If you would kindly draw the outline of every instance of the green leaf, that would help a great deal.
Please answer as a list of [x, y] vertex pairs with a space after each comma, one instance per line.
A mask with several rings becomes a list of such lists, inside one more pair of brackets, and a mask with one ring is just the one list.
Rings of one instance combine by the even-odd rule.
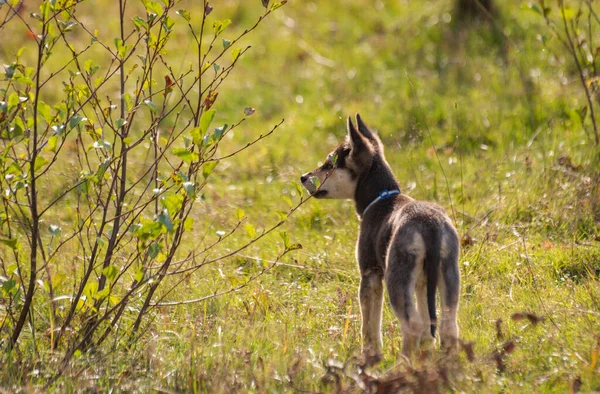
[[236, 211], [236, 217], [238, 221], [240, 221], [245, 217], [245, 213], [241, 208], [237, 208]]
[[205, 179], [208, 178], [213, 171], [218, 162], [215, 161], [211, 161], [213, 162], [207, 162], [203, 164], [202, 169], [202, 174]]
[[12, 264], [8, 264], [6, 267], [6, 274], [8, 275], [12, 275], [17, 272], [18, 268], [19, 268], [17, 264], [13, 263]]
[[127, 121], [121, 118], [120, 118], [115, 121], [115, 125], [117, 129], [121, 129], [123, 126], [127, 124]]
[[61, 228], [59, 226], [51, 224], [49, 227], [49, 231], [51, 235], [55, 237], [59, 236], [61, 232]]
[[288, 0], [283, 0], [281, 1], [277, 1], [272, 4], [271, 9], [273, 11], [279, 8], [288, 2], [286, 1]]
[[16, 250], [18, 245], [17, 238], [0, 238], [0, 243], [1, 243], [8, 246], [9, 247], [14, 250]]
[[110, 306], [114, 306], [118, 304], [118, 303], [123, 299], [119, 297], [114, 295], [109, 295], [108, 301]]
[[13, 127], [8, 129], [0, 130], [0, 135], [2, 138], [6, 138], [11, 139], [17, 138], [23, 135], [25, 129], [25, 125], [20, 117], [16, 117], [18, 118], [15, 118]]
[[197, 145], [201, 144], [203, 137], [202, 133], [201, 135], [200, 127], [194, 127], [190, 132], [190, 134], [195, 145], [196, 144]]
[[215, 129], [213, 135], [215, 141], [219, 141], [222, 137], [227, 129], [228, 125], [226, 124], [220, 127], [216, 128]]
[[303, 189], [296, 181], [292, 181], [292, 183], [296, 190], [299, 196], [302, 197], [304, 192], [303, 193]]
[[17, 93], [13, 93], [9, 95], [7, 102], [7, 111], [9, 111], [17, 106], [20, 102], [19, 97]]
[[179, 212], [183, 204], [184, 198], [181, 194], [174, 194], [162, 198], [160, 201], [161, 205], [168, 211], [169, 215], [173, 217]]
[[52, 152], [56, 152], [56, 151], [58, 140], [59, 137], [56, 135], [49, 137], [45, 148], [43, 149], [46, 151]]
[[191, 198], [195, 198], [196, 193], [195, 189], [195, 185], [193, 182], [187, 181], [185, 182], [183, 182], [182, 185], [184, 191], [187, 196]]
[[37, 156], [35, 160], [34, 167], [34, 171], [36, 171], [48, 163], [48, 160], [41, 156]]
[[74, 21], [70, 20], [65, 22], [59, 21], [58, 22], [63, 32], [67, 32], [72, 31], [72, 29], [73, 27], [78, 25], [78, 23]]
[[193, 229], [194, 219], [190, 217], [187, 217], [184, 221], [184, 230], [186, 231], [190, 231]]
[[285, 249], [287, 250], [290, 245], [290, 242], [289, 237], [286, 231], [283, 231], [279, 233], [279, 234], [282, 239], [284, 243]]
[[136, 282], [141, 282], [143, 279], [144, 274], [143, 270], [141, 266], [139, 266], [136, 271], [135, 276], [134, 278]]
[[19, 74], [13, 79], [17, 82], [25, 84], [31, 86], [33, 86], [33, 82], [31, 79]]
[[320, 179], [317, 177], [312, 177], [311, 176], [310, 181], [315, 187], [317, 190], [320, 187], [321, 183]]
[[163, 7], [159, 4], [154, 1], [143, 1], [144, 5], [148, 14], [152, 20], [156, 18], [158, 16], [162, 15], [163, 11]]
[[255, 227], [251, 224], [249, 223], [245, 225], [246, 234], [247, 233], [249, 237], [253, 239], [255, 237], [256, 233]]
[[175, 148], [170, 152], [172, 153], [183, 161], [187, 163], [191, 163], [197, 155], [190, 151], [184, 148]]
[[76, 190], [77, 190], [84, 195], [90, 194], [89, 193], [90, 189], [90, 181], [86, 179], [87, 180], [84, 180], [76, 186]]
[[288, 213], [284, 211], [280, 210], [277, 210], [276, 212], [282, 222], [286, 220], [288, 216]]
[[123, 40], [119, 38], [115, 38], [114, 41], [115, 46], [119, 57], [122, 58], [124, 57], [124, 44]]
[[[35, 72], [35, 68], [33, 67], [26, 67], [25, 76], [28, 78], [32, 78]], [[19, 52], [20, 52], [26, 48], [23, 48], [25, 47], [21, 48]]]
[[140, 29], [148, 30], [149, 27], [145, 19], [144, 19], [139, 16], [134, 16], [132, 19], [137, 31], [140, 31]]
[[287, 196], [283, 195], [282, 195], [280, 197], [291, 209], [293, 206], [292, 200]]
[[19, 288], [16, 287], [16, 280], [12, 279], [8, 280], [7, 280], [2, 283], [2, 288], [6, 294], [10, 294], [15, 292], [13, 291]]
[[39, 8], [42, 16], [43, 20], [47, 20], [49, 18], [50, 14], [54, 8], [54, 2], [53, 2], [46, 0], [47, 1], [43, 1]]
[[206, 111], [202, 114], [199, 125], [199, 131], [200, 135], [204, 135], [208, 129], [210, 125], [213, 120], [216, 113], [216, 110], [211, 109], [211, 110]]
[[568, 21], [572, 19], [576, 16], [576, 10], [570, 7], [563, 7], [561, 10], [561, 16], [562, 16]]
[[93, 65], [93, 61], [90, 59], [84, 63], [84, 70], [89, 73], [90, 76], [93, 76], [100, 67], [99, 66], [95, 66]]
[[157, 218], [159, 223], [160, 223], [165, 226], [168, 232], [170, 233], [174, 231], [174, 228], [172, 220], [170, 216], [167, 211], [168, 210], [162, 210], [164, 211], [160, 213]]
[[330, 156], [329, 154], [329, 159], [334, 167], [336, 166], [338, 158], [338, 155], [336, 154], [331, 154]]
[[150, 100], [148, 99], [146, 100], [144, 100], [143, 103], [149, 107], [152, 111], [154, 113], [156, 113], [157, 109], [156, 105]]
[[130, 111], [133, 107], [134, 103], [132, 98], [130, 94], [126, 93], [123, 96], [126, 106], [127, 110]]
[[5, 77], [6, 79], [10, 79], [13, 78], [14, 72], [16, 68], [16, 64], [11, 64], [13, 65], [5, 65]]
[[148, 250], [148, 256], [152, 259], [154, 259], [159, 255], [161, 248], [159, 244], [155, 242], [152, 242], [149, 247]]
[[51, 127], [51, 129], [54, 133], [56, 135], [62, 135], [64, 132], [66, 128], [64, 124], [60, 124], [62, 125], [55, 125]]
[[147, 222], [137, 229], [135, 234], [139, 239], [143, 241], [151, 239], [156, 239], [163, 231], [163, 225], [158, 222]]
[[215, 35], [219, 35], [223, 30], [231, 24], [231, 20], [227, 19], [226, 20], [220, 21], [221, 20], [216, 20], [213, 24], [213, 30], [215, 34]]
[[49, 123], [52, 121], [53, 117], [51, 113], [51, 107], [47, 104], [39, 100], [37, 109], [39, 114], [40, 114], [47, 123]]
[[177, 171], [177, 172], [171, 175], [171, 176], [176, 183], [185, 182], [189, 180], [187, 175], [185, 173], [180, 170]]
[[301, 244], [300, 243], [297, 243], [293, 244], [288, 246], [290, 247], [287, 247], [286, 253], [294, 250], [298, 250], [303, 248]]
[[102, 270], [102, 274], [110, 281], [113, 281], [117, 276], [119, 272], [119, 271], [115, 266], [109, 265], [109, 266], [105, 268]]
[[222, 42], [223, 48], [226, 49], [231, 46], [231, 41], [227, 39], [223, 39]]
[[188, 22], [190, 21], [191, 17], [190, 18], [190, 14], [187, 10], [183, 9], [180, 9], [182, 10], [178, 10], [176, 13], [186, 20]]
[[69, 127], [72, 128], [76, 127], [81, 121], [85, 119], [82, 115], [76, 114], [69, 120]]
[[98, 167], [95, 175], [96, 183], [101, 182], [99, 181], [103, 179], [110, 164], [111, 159], [107, 157], [104, 162], [100, 163]]
[[97, 140], [99, 141], [96, 141], [92, 144], [91, 148], [98, 149], [103, 149], [109, 151], [109, 152], [112, 151], [112, 147], [110, 142], [109, 141], [101, 140]]
[[83, 290], [83, 294], [89, 298], [93, 298], [97, 292], [98, 290], [98, 284], [97, 282], [89, 281], [85, 286]]
[[94, 294], [93, 298], [97, 300], [103, 300], [108, 296], [110, 292], [110, 288], [108, 287], [107, 287], [102, 290]]

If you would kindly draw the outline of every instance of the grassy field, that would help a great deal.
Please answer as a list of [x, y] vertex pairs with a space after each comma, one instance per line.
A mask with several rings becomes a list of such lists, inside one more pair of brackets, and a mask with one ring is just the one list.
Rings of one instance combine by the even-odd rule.
[[[316, 166], [345, 135], [345, 118], [358, 112], [380, 135], [403, 192], [417, 199], [435, 200], [449, 211], [462, 238], [460, 265], [463, 280], [459, 324], [464, 345], [457, 359], [435, 353], [409, 363], [400, 358], [400, 325], [386, 304], [383, 317], [384, 349], [382, 361], [366, 368], [369, 378], [359, 375], [366, 363], [360, 356], [360, 314], [357, 296], [359, 276], [353, 251], [359, 223], [351, 201], [306, 201], [282, 226], [292, 241], [303, 248], [286, 254], [276, 265], [238, 291], [200, 302], [156, 308], [143, 334], [131, 348], [109, 338], [98, 351], [78, 355], [50, 388], [60, 392], [86, 391], [233, 392], [362, 392], [361, 382], [370, 379], [385, 391], [385, 383], [406, 381], [406, 390], [421, 392], [553, 392], [600, 391], [600, 172], [600, 148], [593, 143], [591, 120], [577, 114], [587, 102], [570, 57], [538, 14], [519, 2], [501, 2], [493, 23], [475, 23], [468, 28], [457, 25], [451, 1], [292, 1], [273, 13], [242, 41], [252, 47], [220, 89], [215, 123], [229, 123], [250, 106], [257, 111], [221, 145], [225, 153], [239, 148], [285, 119], [273, 135], [217, 166], [204, 192], [204, 200], [193, 209], [194, 230], [184, 236], [182, 249], [213, 240], [236, 223], [236, 209], [241, 208], [258, 232], [278, 223], [277, 209], [288, 209], [282, 195], [297, 203], [301, 197], [292, 182]], [[190, 274], [166, 300], [173, 302], [197, 299], [235, 286], [259, 272], [281, 253], [281, 237], [274, 233], [235, 256]], [[0, 385], [9, 391], [40, 389], [54, 375], [63, 350], [21, 348], [27, 362], [0, 367]], [[226, 34], [234, 35], [250, 27], [262, 12], [260, 1], [215, 1], [212, 17], [233, 20]], [[81, 13], [107, 39], [118, 34], [117, 6], [108, 0], [83, 3]], [[6, 30], [0, 46], [0, 61], [7, 65], [18, 48], [32, 44], [22, 29]], [[183, 29], [177, 31], [178, 48], [166, 53], [172, 64], [190, 62], [192, 41]], [[219, 256], [248, 241], [242, 232], [213, 251]], [[54, 263], [53, 270], [69, 275], [69, 256]], [[181, 7], [200, 15], [198, 2], [182, 2]], [[53, 218], [66, 223], [70, 214], [68, 205]], [[48, 180], [40, 186], [49, 196], [58, 185]], [[44, 90], [48, 96], [62, 88], [58, 83]]]

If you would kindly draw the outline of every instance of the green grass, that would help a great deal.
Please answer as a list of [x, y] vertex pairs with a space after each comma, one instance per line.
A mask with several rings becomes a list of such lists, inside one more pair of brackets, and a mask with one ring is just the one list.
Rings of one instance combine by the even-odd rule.
[[[235, 223], [235, 209], [241, 207], [258, 230], [278, 223], [275, 211], [286, 207], [281, 195], [300, 200], [291, 182], [316, 166], [344, 136], [345, 117], [358, 112], [379, 133], [386, 147], [386, 155], [405, 192], [418, 199], [436, 200], [448, 210], [463, 239], [460, 264], [463, 279], [459, 320], [462, 340], [473, 343], [474, 362], [461, 353], [459, 362], [449, 362], [436, 353], [428, 360], [415, 361], [409, 379], [431, 374], [442, 391], [487, 392], [566, 392], [577, 378], [583, 391], [600, 391], [597, 357], [600, 345], [600, 184], [598, 151], [575, 113], [586, 102], [566, 53], [554, 39], [544, 46], [537, 34], [552, 36], [539, 16], [511, 2], [499, 4], [502, 17], [497, 22], [508, 38], [484, 23], [463, 31], [452, 23], [452, 2], [445, 0], [424, 2], [355, 0], [344, 2], [289, 2], [243, 41], [253, 47], [219, 92], [217, 121], [223, 123], [239, 117], [246, 105], [258, 110], [221, 149], [233, 151], [285, 118], [283, 126], [267, 140], [220, 164], [205, 191], [205, 201], [194, 209], [195, 229], [184, 238], [183, 253], [205, 235], [208, 243]], [[120, 391], [253, 392], [335, 391], [335, 384], [325, 384], [328, 359], [348, 362], [347, 371], [354, 370], [360, 349], [360, 315], [357, 297], [359, 275], [353, 251], [358, 225], [351, 201], [307, 201], [282, 228], [304, 248], [284, 256], [282, 262], [238, 292], [187, 305], [157, 308], [139, 341], [130, 350], [109, 339], [101, 350], [77, 357], [52, 388], [60, 392], [116, 389]], [[281, 239], [273, 234], [236, 257], [195, 272], [167, 300], [184, 302], [230, 288], [260, 270], [259, 258], [271, 262], [281, 251]], [[60, 355], [47, 349], [28, 353], [26, 363], [1, 367], [0, 382], [8, 391], [41, 387], [54, 372]], [[386, 304], [383, 323], [384, 351], [383, 361], [368, 371], [382, 377], [391, 370], [408, 371], [399, 354], [400, 326]], [[215, 17], [232, 19], [232, 35], [247, 28], [260, 13], [260, 1], [215, 3]], [[14, 33], [14, 41], [0, 45], [0, 61], [8, 64], [17, 48], [29, 44], [25, 35]], [[174, 63], [188, 64], [191, 39], [179, 30], [180, 50], [168, 53]], [[492, 354], [510, 339], [516, 348], [504, 358], [505, 370], [498, 373]], [[117, 15], [112, 1], [95, 1], [106, 9], [100, 16], [89, 7], [87, 19], [101, 21], [104, 15]], [[537, 325], [510, 316], [525, 310], [543, 318]], [[221, 254], [248, 240], [242, 234], [213, 253]], [[105, 39], [117, 34], [116, 16], [102, 30]], [[344, 389], [359, 392], [352, 379], [339, 372]], [[69, 276], [71, 263], [66, 256], [54, 269]], [[66, 223], [74, 212], [68, 207], [55, 218]], [[199, 15], [198, 6], [186, 1], [182, 5]], [[497, 336], [496, 323], [501, 318], [503, 338]], [[53, 191], [54, 185], [47, 183], [43, 190]]]

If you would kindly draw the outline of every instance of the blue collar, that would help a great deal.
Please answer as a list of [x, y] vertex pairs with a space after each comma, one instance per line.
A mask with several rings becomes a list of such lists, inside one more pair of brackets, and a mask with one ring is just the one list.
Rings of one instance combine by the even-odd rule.
[[389, 191], [386, 189], [379, 192], [379, 196], [368, 205], [365, 209], [362, 214], [363, 217], [367, 211], [374, 205], [378, 202], [382, 200], [388, 199], [390, 197], [394, 195], [400, 194], [400, 190], [391, 190]]

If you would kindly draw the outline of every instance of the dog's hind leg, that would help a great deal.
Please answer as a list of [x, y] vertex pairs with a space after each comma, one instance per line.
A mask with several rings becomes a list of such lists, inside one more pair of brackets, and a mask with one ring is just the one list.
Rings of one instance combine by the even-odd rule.
[[388, 252], [386, 275], [386, 283], [391, 305], [396, 317], [400, 320], [403, 339], [402, 352], [406, 357], [410, 357], [411, 353], [415, 350], [419, 342], [424, 326], [422, 319], [415, 307], [414, 298], [416, 283], [423, 274], [423, 261], [425, 252], [423, 239], [420, 234], [415, 233], [408, 237], [395, 237]]
[[383, 274], [379, 271], [369, 269], [362, 273], [359, 292], [359, 299], [361, 308], [362, 324], [363, 351], [368, 350], [374, 351], [380, 354], [382, 347], [381, 329], [383, 298]]
[[442, 242], [441, 255], [440, 275], [439, 285], [441, 298], [442, 312], [440, 331], [441, 347], [447, 349], [455, 349], [458, 344], [458, 339], [459, 331], [457, 317], [460, 288], [460, 273], [458, 263], [459, 246], [457, 233], [452, 228], [446, 228]]
[[416, 290], [415, 288], [417, 309], [422, 321], [423, 327], [421, 334], [421, 343], [428, 346], [434, 343], [435, 339], [432, 335], [430, 327], [431, 325], [427, 295], [427, 279], [425, 275], [421, 274], [416, 284]]

